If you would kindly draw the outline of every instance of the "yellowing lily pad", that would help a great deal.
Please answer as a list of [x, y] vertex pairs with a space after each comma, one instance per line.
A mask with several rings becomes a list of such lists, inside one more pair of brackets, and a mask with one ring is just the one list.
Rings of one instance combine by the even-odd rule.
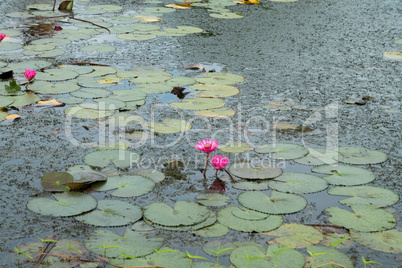
[[382, 53], [384, 57], [391, 59], [400, 60], [402, 60], [402, 53], [396, 52], [386, 52]]

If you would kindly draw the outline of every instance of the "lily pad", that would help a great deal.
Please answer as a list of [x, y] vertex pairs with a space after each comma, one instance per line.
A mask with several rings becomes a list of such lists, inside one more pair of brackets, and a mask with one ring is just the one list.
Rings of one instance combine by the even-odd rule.
[[[343, 267], [350, 268], [354, 268], [353, 263], [349, 257], [345, 254], [344, 253], [337, 250], [332, 250], [332, 247], [316, 246], [308, 246], [307, 249], [308, 250], [314, 254], [315, 253], [329, 253], [327, 254], [323, 254], [314, 256], [314, 267], [326, 264], [332, 261], [343, 266]], [[333, 256], [332, 258], [332, 254], [333, 252]]]
[[[294, 249], [288, 249], [283, 251], [277, 255], [277, 263], [276, 261], [276, 257], [273, 252], [279, 251], [282, 247], [275, 245], [270, 245], [267, 249], [250, 245], [252, 246], [243, 246], [239, 247], [232, 252], [230, 256], [230, 261], [237, 267], [249, 267], [258, 268], [290, 267], [295, 268], [303, 268], [305, 264], [305, 258], [303, 254]], [[247, 258], [247, 256], [252, 259], [250, 262]]]
[[196, 201], [199, 203], [200, 203], [205, 206], [224, 206], [230, 203], [232, 199], [231, 197], [221, 194], [213, 193], [209, 193], [211, 194], [202, 194], [195, 197]]
[[395, 229], [379, 232], [365, 233], [367, 232], [358, 232], [351, 229], [350, 234], [353, 240], [365, 246], [374, 250], [390, 253], [397, 254], [402, 254], [402, 228], [395, 228]]
[[272, 179], [278, 177], [283, 173], [282, 169], [275, 165], [271, 163], [260, 163], [254, 167], [248, 162], [239, 162], [230, 166], [229, 170], [234, 176], [245, 179], [254, 180]]
[[214, 72], [212, 73], [207, 73], [202, 75], [202, 77], [195, 78], [197, 82], [198, 82], [202, 84], [225, 84], [225, 85], [241, 83], [245, 80], [244, 77], [235, 74], [218, 72]]
[[188, 99], [185, 99], [181, 101], [183, 102], [177, 103], [171, 103], [170, 105], [177, 108], [187, 110], [203, 110], [214, 109], [222, 107], [225, 105], [225, 101], [222, 100], [217, 98], [192, 98]]
[[117, 69], [113, 68], [114, 67], [104, 66], [91, 66], [92, 69], [94, 69], [94, 71], [90, 73], [83, 75], [85, 77], [97, 77], [114, 74], [117, 72]]
[[79, 49], [84, 52], [92, 52], [103, 53], [112, 52], [116, 50], [116, 48], [112, 46], [108, 45], [87, 45], [89, 46], [85, 46]]
[[233, 109], [229, 109], [225, 107], [222, 108], [207, 110], [196, 111], [195, 114], [200, 116], [209, 117], [227, 117], [232, 116], [236, 113], [235, 112]]
[[240, 207], [240, 209], [238, 210], [236, 209], [232, 211], [232, 214], [238, 218], [246, 220], [262, 220], [268, 218], [269, 214], [259, 212], [255, 211]]
[[109, 11], [118, 11], [122, 10], [122, 7], [117, 5], [96, 5], [88, 7], [90, 9], [99, 9]]
[[293, 172], [285, 172], [280, 176], [275, 179], [268, 182], [268, 186], [273, 189], [282, 192], [300, 194], [319, 192], [326, 189], [328, 185], [327, 181], [317, 176], [303, 173]]
[[26, 45], [28, 46], [24, 46], [23, 49], [27, 50], [38, 51], [47, 51], [54, 50], [55, 48], [55, 46], [51, 45]]
[[29, 60], [25, 61], [16, 63], [10, 63], [8, 66], [8, 68], [12, 69], [16, 73], [22, 73], [27, 69], [40, 70], [38, 69], [46, 68], [52, 65], [52, 63], [48, 61], [38, 60]]
[[300, 164], [307, 165], [315, 165], [313, 166], [326, 164], [329, 165], [333, 165], [337, 163], [338, 156], [337, 152], [333, 150], [329, 150], [321, 148], [308, 148], [309, 153], [305, 156], [301, 158], [295, 159], [293, 160], [296, 162]]
[[44, 175], [41, 180], [41, 184], [43, 188], [45, 191], [58, 192], [63, 192], [68, 191], [71, 189], [69, 187], [64, 185], [64, 183], [72, 182], [74, 178], [73, 177], [72, 175], [66, 172], [51, 172]]
[[146, 84], [138, 84], [137, 86], [141, 87], [137, 89], [137, 88], [134, 90], [148, 94], [157, 94], [171, 92], [172, 88], [171, 86], [165, 84], [157, 83], [150, 83]]
[[33, 104], [39, 101], [40, 101], [41, 98], [35, 94], [31, 93], [32, 94], [27, 94], [18, 96], [14, 96], [14, 101], [12, 104], [12, 106], [19, 107], [25, 106], [31, 104]]
[[107, 180], [107, 178], [105, 174], [89, 169], [91, 170], [72, 170], [67, 172], [73, 176], [73, 181], [68, 181], [63, 183], [64, 185], [69, 187], [71, 189], [80, 189], [85, 187], [93, 183], [98, 182], [103, 182]]
[[35, 81], [35, 82], [29, 84], [29, 89], [37, 93], [44, 94], [63, 94], [76, 91], [81, 88], [80, 87], [75, 81], [66, 81], [55, 83], [48, 82], [44, 81]]
[[6, 107], [12, 104], [15, 100], [13, 97], [1, 96], [0, 97], [0, 107]]
[[225, 152], [234, 153], [241, 153], [246, 151], [253, 150], [253, 148], [249, 146], [248, 145], [248, 144], [241, 142], [231, 142], [221, 145], [218, 146], [218, 149]]
[[81, 222], [92, 225], [99, 226], [109, 227], [116, 226], [122, 226], [138, 221], [142, 216], [142, 209], [138, 205], [128, 202], [120, 200], [99, 200], [98, 203], [97, 209], [79, 216], [75, 217], [75, 219]]
[[130, 33], [128, 34], [120, 34], [116, 36], [119, 38], [129, 40], [138, 41], [142, 41], [154, 39], [157, 37], [156, 35], [148, 33], [141, 34], [135, 33]]
[[27, 56], [32, 56], [44, 58], [47, 58], [60, 56], [65, 54], [65, 51], [60, 49], [53, 49], [55, 50], [45, 51], [24, 51], [23, 54]]
[[322, 233], [313, 227], [300, 224], [296, 224], [290, 223], [292, 224], [284, 224], [277, 229], [273, 231], [264, 234], [271, 236], [277, 236], [279, 237], [267, 242], [270, 244], [276, 244], [285, 247], [289, 246], [293, 248], [304, 248], [311, 245], [319, 243], [324, 238]]
[[208, 218], [205, 220], [197, 224], [191, 226], [191, 230], [198, 230], [206, 227], [211, 226], [216, 223], [217, 219], [217, 218], [216, 214], [212, 211], [210, 209], [210, 214]]
[[202, 92], [196, 92], [195, 95], [197, 97], [227, 97], [236, 95], [240, 92], [236, 87], [230, 86], [223, 84], [195, 84], [197, 85], [192, 85], [191, 88], [193, 90], [200, 91]]
[[375, 179], [375, 174], [369, 170], [358, 167], [345, 165], [339, 165], [335, 166], [327, 165], [318, 166], [313, 168], [312, 171], [314, 172], [327, 174], [331, 174], [333, 175], [321, 177], [329, 182], [328, 183], [335, 185], [343, 185], [348, 186], [365, 184], [370, 182]]
[[187, 226], [196, 224], [201, 222], [205, 220], [209, 217], [210, 213], [206, 207], [194, 202], [186, 201], [177, 201], [173, 209], [168, 205], [164, 203], [152, 203], [144, 207], [144, 217], [148, 220], [154, 223], [167, 226]]
[[192, 233], [199, 236], [204, 237], [218, 237], [226, 235], [229, 231], [229, 228], [221, 224], [217, 223], [210, 226], [190, 232]]
[[142, 100], [146, 98], [146, 94], [142, 92], [140, 92], [135, 89], [127, 90], [122, 90], [113, 90], [113, 95], [109, 97], [111, 98], [126, 102], [130, 102], [135, 101]]
[[72, 117], [84, 119], [98, 119], [110, 116], [112, 115], [112, 112], [110, 111], [97, 110], [91, 109], [87, 109], [80, 107], [70, 107], [65, 110], [65, 114]]
[[158, 183], [165, 179], [165, 174], [161, 172], [154, 169], [142, 169], [144, 170], [139, 170], [138, 169], [137, 174], [152, 180], [154, 183]]
[[303, 209], [304, 209], [307, 204], [307, 202], [305, 198], [299, 195], [293, 194], [289, 194], [276, 191], [272, 191], [270, 196], [258, 191], [248, 191], [239, 195], [238, 198], [239, 203], [248, 208], [254, 210], [270, 214], [281, 214], [294, 213]]
[[182, 133], [187, 131], [191, 129], [192, 125], [186, 121], [184, 120], [169, 118], [165, 118], [163, 122], [164, 123], [152, 122], [148, 122], [147, 125], [150, 129], [151, 132], [164, 133]]
[[222, 209], [218, 212], [217, 216], [219, 223], [228, 227], [235, 230], [245, 232], [265, 232], [273, 230], [279, 227], [283, 222], [283, 217], [280, 215], [270, 215], [266, 218], [261, 220], [246, 220], [235, 216], [233, 211], [240, 210], [240, 207], [227, 207]]
[[56, 81], [62, 81], [71, 79], [76, 78], [79, 74], [76, 72], [71, 70], [59, 69], [48, 69], [43, 72], [37, 72], [37, 74], [35, 77], [36, 80]]
[[233, 188], [244, 190], [265, 190], [269, 189], [268, 182], [266, 181], [250, 181], [242, 180], [244, 181], [240, 181], [233, 184], [232, 185]]
[[42, 197], [31, 199], [27, 204], [27, 208], [32, 211], [42, 215], [49, 215], [57, 217], [74, 216], [94, 209], [97, 205], [97, 200], [93, 197], [89, 195], [84, 194], [77, 192], [67, 192], [63, 193], [57, 193], [52, 195], [56, 200], [51, 199]]
[[83, 158], [84, 163], [91, 166], [101, 167], [102, 168], [108, 166], [111, 162], [118, 167], [129, 167], [130, 165], [138, 163], [141, 157], [136, 153], [132, 151], [124, 150], [99, 150], [101, 151], [96, 151], [86, 154]]
[[214, 13], [210, 14], [211, 17], [223, 19], [235, 19], [242, 18], [245, 16], [236, 13], [228, 12], [224, 12], [220, 13]]
[[194, 78], [187, 77], [177, 76], [165, 81], [166, 85], [170, 86], [171, 87], [181, 87], [194, 84], [196, 82]]
[[81, 75], [90, 73], [94, 71], [94, 69], [93, 68], [89, 66], [71, 65], [60, 65], [59, 68], [61, 69], [65, 69], [72, 70], [80, 74]]
[[302, 146], [294, 144], [284, 143], [275, 143], [273, 144], [267, 144], [256, 147], [255, 150], [257, 153], [261, 153], [264, 154], [268, 153], [270, 154], [270, 158], [277, 159], [286, 159], [288, 160], [300, 158], [305, 156], [308, 154], [308, 150], [306, 149]]
[[[144, 68], [137, 68], [132, 70], [134, 73], [137, 72], [136, 77], [133, 79], [129, 81], [131, 82], [140, 84], [155, 83], [162, 83], [172, 78], [172, 74], [165, 71], [161, 69], [149, 68], [142, 67]], [[149, 71], [147, 72], [143, 72], [147, 70]], [[146, 85], [142, 85], [143, 88]]]
[[143, 195], [149, 193], [155, 187], [155, 183], [151, 180], [142, 176], [133, 175], [135, 176], [124, 175], [126, 176], [114, 176], [108, 178], [107, 182], [103, 182], [92, 185], [92, 189], [99, 191], [105, 191], [117, 189], [111, 193], [112, 196], [123, 197], [134, 197]]
[[71, 43], [71, 41], [65, 39], [53, 38], [43, 38], [41, 39], [34, 40], [29, 44], [38, 45], [49, 45], [58, 46], [67, 45]]
[[391, 213], [387, 211], [371, 205], [352, 205], [351, 207], [354, 213], [337, 207], [330, 207], [324, 210], [332, 216], [328, 220], [332, 223], [336, 225], [344, 226], [345, 228], [352, 229], [362, 232], [374, 232], [388, 230], [393, 228], [396, 224], [396, 219]]
[[338, 147], [339, 157], [339, 161], [350, 164], [374, 164], [381, 163], [387, 160], [387, 155], [384, 153], [379, 151], [373, 150], [369, 150], [365, 148], [361, 147], [340, 147], [339, 149]]
[[363, 186], [341, 187], [333, 187], [328, 190], [328, 193], [332, 195], [348, 196], [352, 196], [352, 197], [340, 200], [340, 203], [348, 206], [355, 205], [363, 204], [372, 205], [378, 207], [383, 207], [390, 206], [397, 203], [399, 199], [399, 195], [392, 191], [381, 187], [372, 186], [368, 186]]
[[90, 101], [81, 103], [78, 105], [84, 108], [99, 110], [114, 110], [119, 109], [123, 107], [125, 107], [126, 104], [122, 101], [116, 99], [108, 98], [98, 98], [100, 99], [95, 99], [95, 100], [91, 102]]
[[107, 97], [112, 94], [112, 92], [108, 90], [104, 89], [94, 88], [81, 88], [81, 90], [79, 91], [74, 92], [71, 94], [72, 96], [81, 98], [85, 99], [89, 99], [102, 98]]
[[7, 51], [21, 49], [22, 47], [22, 45], [11, 42], [1, 42], [0, 45], [0, 51]]
[[89, 250], [93, 252], [102, 256], [104, 255], [104, 249], [102, 245], [105, 247], [118, 245], [121, 248], [108, 248], [106, 251], [106, 257], [110, 258], [114, 258], [121, 257], [121, 251], [128, 255], [139, 257], [145, 256], [150, 254], [154, 252], [154, 248], [156, 250], [160, 249], [163, 244], [163, 240], [162, 236], [156, 235], [152, 237], [150, 236], [150, 232], [133, 231], [127, 228], [123, 237], [114, 232], [106, 230], [99, 229], [92, 233], [88, 239], [85, 243], [85, 247]]
[[8, 115], [8, 113], [0, 112], [0, 122], [4, 120], [5, 120]]
[[392, 59], [398, 60], [402, 60], [402, 53], [396, 52], [383, 52], [382, 55], [387, 58]]

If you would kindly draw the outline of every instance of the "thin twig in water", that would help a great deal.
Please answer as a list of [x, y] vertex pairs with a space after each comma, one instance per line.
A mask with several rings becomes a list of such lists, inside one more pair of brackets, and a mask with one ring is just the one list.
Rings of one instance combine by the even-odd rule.
[[[42, 253], [49, 253], [52, 249], [56, 243], [57, 242], [47, 242], [46, 246], [43, 251]], [[42, 261], [46, 258], [47, 254], [41, 254], [41, 255], [34, 264], [34, 266], [32, 267], [36, 268], [40, 265]], [[56, 241], [60, 241], [59, 240], [62, 235], [62, 232], [56, 239]]]
[[77, 20], [83, 22], [89, 23], [95, 26], [105, 29], [110, 33], [108, 34], [111, 34], [110, 30], [108, 28], [94, 23], [86, 20], [74, 18], [70, 16], [69, 18], [75, 20]]
[[235, 183], [236, 182], [230, 173], [225, 169], [224, 169], [227, 174], [228, 174], [232, 181], [233, 182]]

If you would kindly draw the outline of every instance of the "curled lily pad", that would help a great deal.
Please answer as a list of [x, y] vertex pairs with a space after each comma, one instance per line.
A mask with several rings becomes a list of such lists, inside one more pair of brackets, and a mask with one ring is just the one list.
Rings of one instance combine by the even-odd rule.
[[171, 103], [170, 105], [177, 108], [187, 110], [203, 110], [214, 109], [219, 108], [224, 106], [226, 102], [220, 99], [216, 98], [192, 98], [188, 99], [185, 99], [178, 103]]
[[128, 167], [134, 163], [138, 163], [141, 157], [136, 153], [132, 151], [124, 150], [100, 150], [96, 151], [86, 154], [83, 158], [83, 160], [87, 165], [99, 167], [104, 167], [108, 166], [111, 162], [119, 167]]
[[129, 224], [138, 221], [142, 216], [142, 209], [138, 205], [128, 202], [120, 200], [99, 200], [98, 203], [97, 209], [82, 215], [74, 217], [75, 219], [81, 222], [97, 226], [121, 226]]
[[239, 195], [238, 198], [239, 203], [248, 208], [254, 210], [259, 211], [264, 213], [275, 214], [280, 214], [293, 213], [304, 209], [307, 204], [307, 202], [305, 198], [299, 195], [293, 194], [289, 194], [276, 191], [272, 191], [270, 196], [258, 191], [248, 191]]
[[304, 248], [311, 245], [319, 243], [324, 238], [322, 233], [313, 227], [300, 224], [284, 224], [275, 230], [264, 234], [272, 236], [277, 236], [279, 237], [268, 242], [270, 244], [275, 244], [280, 245], [285, 247], [288, 246], [295, 248]]
[[133, 176], [126, 175], [124, 176], [114, 176], [108, 178], [107, 182], [103, 182], [92, 185], [92, 189], [99, 191], [105, 191], [117, 189], [110, 194], [118, 197], [133, 197], [143, 195], [149, 193], [155, 187], [155, 183], [151, 180], [142, 176], [135, 175]]
[[63, 192], [68, 191], [71, 189], [69, 187], [64, 185], [64, 183], [72, 182], [74, 178], [73, 177], [72, 175], [66, 172], [51, 172], [44, 175], [41, 180], [41, 184], [44, 190], [46, 191], [59, 192]]
[[282, 169], [275, 165], [271, 163], [260, 163], [254, 167], [248, 162], [238, 162], [230, 166], [229, 171], [235, 176], [240, 178], [252, 180], [271, 179], [275, 178], [279, 176], [283, 173]]
[[209, 217], [210, 213], [206, 207], [194, 202], [186, 201], [177, 201], [173, 209], [168, 205], [164, 203], [152, 203], [144, 207], [144, 217], [150, 221], [161, 225], [170, 226], [185, 226], [194, 225], [203, 221]]
[[73, 176], [73, 181], [68, 181], [63, 183], [64, 185], [69, 187], [71, 189], [78, 189], [83, 188], [93, 183], [98, 182], [103, 182], [107, 180], [107, 178], [105, 174], [92, 170], [72, 170], [67, 172]]
[[396, 224], [396, 220], [394, 216], [389, 212], [371, 205], [352, 205], [351, 207], [354, 213], [337, 207], [330, 207], [324, 210], [332, 216], [328, 220], [332, 223], [336, 225], [340, 225], [346, 228], [350, 228], [362, 232], [372, 232], [388, 230], [393, 228]]
[[253, 148], [249, 146], [248, 145], [248, 144], [241, 142], [231, 142], [218, 146], [218, 149], [225, 152], [234, 153], [241, 153], [246, 151], [253, 150]]
[[270, 231], [279, 227], [283, 222], [283, 217], [280, 215], [270, 215], [266, 218], [261, 220], [246, 220], [235, 216], [233, 212], [235, 210], [240, 210], [240, 207], [227, 207], [220, 210], [217, 215], [218, 221], [222, 224], [230, 228], [238, 231], [249, 232], [259, 232]]
[[333, 187], [328, 190], [328, 193], [332, 195], [351, 196], [350, 198], [343, 199], [338, 202], [349, 206], [359, 204], [363, 204], [372, 205], [378, 207], [384, 207], [392, 205], [397, 203], [399, 199], [399, 195], [392, 191], [381, 187], [371, 186], [366, 185], [362, 186], [342, 187]]
[[375, 174], [369, 170], [358, 167], [345, 165], [339, 165], [335, 166], [327, 165], [318, 166], [313, 168], [312, 171], [319, 173], [330, 174], [332, 175], [323, 177], [323, 179], [327, 180], [329, 184], [338, 185], [343, 185], [348, 186], [364, 184], [371, 182], [375, 179]]
[[139, 257], [148, 255], [154, 252], [155, 248], [157, 251], [163, 244], [163, 240], [162, 236], [157, 235], [153, 236], [149, 236], [150, 232], [142, 231], [135, 231], [128, 229], [126, 229], [124, 236], [121, 236], [115, 232], [101, 229], [99, 229], [92, 233], [89, 237], [85, 243], [85, 247], [89, 250], [93, 252], [102, 256], [105, 254], [105, 250], [102, 246], [106, 247], [119, 245], [119, 248], [113, 247], [108, 248], [106, 251], [106, 257], [111, 258], [117, 258], [121, 256], [121, 251], [128, 255]]
[[322, 191], [328, 187], [328, 183], [323, 179], [317, 176], [312, 175], [303, 173], [293, 172], [285, 172], [274, 180], [269, 181], [268, 184], [269, 187], [275, 190], [283, 192], [300, 194], [307, 193], [312, 193]]
[[30, 200], [27, 204], [28, 209], [39, 214], [44, 215], [49, 215], [57, 217], [72, 216], [80, 214], [94, 209], [97, 205], [97, 200], [93, 197], [89, 195], [84, 194], [77, 192], [67, 192], [63, 193], [57, 193], [52, 195], [56, 200], [41, 197]]
[[255, 150], [258, 153], [263, 153], [261, 154], [269, 153], [271, 158], [276, 159], [289, 159], [287, 160], [300, 158], [305, 156], [309, 153], [308, 152], [304, 147], [299, 145], [286, 143], [276, 143], [272, 144], [267, 144], [256, 147]]
[[338, 147], [339, 157], [339, 161], [350, 164], [375, 164], [383, 162], [387, 160], [387, 156], [385, 153], [378, 151], [374, 150], [370, 150], [362, 147], [340, 147], [339, 149]]
[[37, 93], [44, 94], [63, 94], [76, 91], [81, 88], [78, 86], [76, 82], [72, 81], [66, 81], [55, 83], [48, 82], [44, 81], [35, 81], [29, 85], [29, 89]]
[[228, 204], [229, 204], [232, 199], [228, 196], [221, 194], [213, 193], [209, 193], [211, 194], [205, 194], [199, 195], [195, 197], [196, 201], [200, 203], [205, 206], [224, 206]]
[[379, 251], [397, 254], [402, 254], [402, 229], [400, 228], [393, 229], [381, 232], [374, 232], [370, 233], [364, 232], [360, 232], [352, 230], [351, 229], [350, 234], [353, 240], [369, 248]]

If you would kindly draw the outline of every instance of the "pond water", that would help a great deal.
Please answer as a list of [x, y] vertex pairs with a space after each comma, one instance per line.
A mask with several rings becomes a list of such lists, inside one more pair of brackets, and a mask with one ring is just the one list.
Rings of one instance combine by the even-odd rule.
[[[144, 103], [130, 113], [143, 117], [145, 121], [161, 122], [166, 118], [183, 119], [193, 125], [187, 132], [166, 134], [158, 133], [151, 139], [143, 141], [129, 140], [130, 149], [142, 158], [131, 166], [118, 169], [112, 164], [104, 172], [111, 174], [134, 174], [143, 167], [165, 172], [166, 178], [149, 193], [136, 197], [112, 197], [111, 191], [90, 193], [97, 199], [117, 199], [133, 202], [141, 207], [157, 202], [173, 205], [182, 200], [195, 201], [196, 196], [209, 192], [215, 180], [215, 170], [210, 165], [205, 180], [203, 174], [206, 154], [193, 149], [197, 141], [213, 137], [223, 145], [229, 142], [244, 142], [251, 149], [237, 154], [216, 150], [231, 160], [230, 165], [240, 160], [273, 161], [266, 155], [251, 150], [263, 144], [280, 143], [292, 143], [311, 148], [334, 148], [338, 146], [364, 147], [387, 154], [388, 160], [377, 164], [359, 165], [375, 174], [376, 179], [368, 184], [392, 190], [400, 197], [402, 190], [399, 181], [401, 177], [402, 130], [401, 121], [401, 61], [383, 57], [384, 52], [401, 52], [402, 46], [393, 41], [402, 38], [399, 1], [385, 0], [380, 2], [347, 0], [332, 1], [300, 0], [296, 2], [274, 2], [262, 0], [259, 5], [232, 5], [224, 7], [245, 17], [233, 19], [214, 18], [209, 15], [220, 13], [195, 4], [193, 9], [161, 13], [165, 5], [174, 1], [91, 1], [75, 1], [73, 10], [78, 13], [96, 5], [115, 5], [123, 7], [121, 11], [87, 15], [75, 15], [75, 17], [101, 24], [115, 16], [131, 17], [144, 14], [147, 8], [156, 7], [154, 11], [163, 21], [143, 24], [171, 28], [179, 26], [191, 26], [200, 28], [204, 31], [180, 36], [160, 36], [146, 41], [124, 40], [92, 24], [89, 38], [56, 47], [65, 51], [64, 55], [42, 58], [23, 54], [23, 49], [0, 51], [0, 58], [8, 64], [35, 59], [50, 61], [54, 67], [81, 62], [97, 63], [125, 70], [143, 66], [163, 69], [174, 77], [200, 78], [204, 74], [200, 69], [192, 70], [183, 67], [190, 64], [201, 64], [207, 71], [228, 73], [243, 76], [245, 81], [230, 84], [239, 90], [239, 94], [223, 98], [228, 109], [233, 109], [235, 115], [228, 117], [205, 117], [197, 115], [191, 110], [177, 109], [168, 104], [181, 102], [177, 96], [165, 91], [159, 94], [147, 94]], [[68, 118], [65, 112], [72, 104], [64, 107], [46, 108], [31, 105], [17, 110], [10, 108], [7, 113], [21, 115], [21, 119], [13, 122], [6, 120], [0, 123], [0, 169], [1, 173], [0, 196], [0, 266], [16, 267], [16, 253], [12, 252], [14, 247], [54, 234], [63, 238], [85, 242], [99, 227], [82, 223], [71, 217], [42, 216], [27, 209], [27, 202], [38, 197], [52, 197], [41, 186], [41, 176], [54, 171], [62, 172], [73, 166], [85, 164], [82, 158], [96, 149], [81, 145], [106, 140], [118, 141], [116, 135], [101, 122], [91, 119]], [[69, 29], [74, 30], [85, 27], [72, 20], [21, 18], [5, 16], [9, 13], [27, 11], [28, 4], [54, 4], [49, 1], [8, 0], [0, 2], [1, 30], [17, 30], [23, 33], [4, 41], [27, 46], [33, 40], [51, 37]], [[208, 241], [218, 240], [222, 243], [244, 241], [255, 242], [267, 248], [267, 242], [275, 237], [253, 232], [242, 232], [231, 229], [225, 236], [207, 238], [185, 231], [169, 231], [157, 228], [156, 233], [162, 235], [165, 246], [202, 256], [213, 262], [217, 259], [204, 253], [201, 247]], [[329, 194], [325, 191], [303, 194], [308, 204], [302, 211], [283, 215], [284, 222], [311, 225], [333, 225], [324, 209], [335, 206], [351, 211], [349, 207], [338, 203], [345, 197]], [[401, 267], [401, 255], [371, 249], [353, 241], [348, 247], [338, 249], [350, 257], [355, 267], [363, 267], [360, 256], [383, 263], [383, 267]], [[312, 166], [302, 165], [290, 159], [275, 162], [286, 172], [297, 172], [325, 176], [311, 171]], [[230, 206], [242, 206], [236, 199], [244, 190], [236, 189], [228, 176], [221, 170], [219, 175], [226, 185], [226, 195], [232, 198]], [[307, 126], [313, 131], [276, 130], [272, 127], [279, 122]], [[399, 202], [387, 208], [397, 220], [395, 228], [401, 228], [402, 206]], [[115, 51], [102, 53], [81, 51], [91, 45], [105, 45], [115, 47]], [[111, 90], [129, 89], [138, 86], [126, 78], [111, 86]], [[171, 170], [162, 164], [178, 160], [184, 163], [184, 168]], [[198, 92], [185, 84], [185, 100], [195, 97]], [[124, 226], [102, 228], [124, 235]], [[363, 106], [346, 102], [368, 96]], [[221, 264], [231, 265], [228, 255], [218, 259]], [[68, 98], [72, 96], [68, 92], [56, 96]], [[216, 213], [223, 207], [208, 207]], [[54, 26], [62, 26], [62, 31], [54, 32]], [[43, 99], [54, 96], [39, 94]], [[304, 247], [299, 252], [308, 255]], [[93, 166], [98, 172], [104, 168]]]

